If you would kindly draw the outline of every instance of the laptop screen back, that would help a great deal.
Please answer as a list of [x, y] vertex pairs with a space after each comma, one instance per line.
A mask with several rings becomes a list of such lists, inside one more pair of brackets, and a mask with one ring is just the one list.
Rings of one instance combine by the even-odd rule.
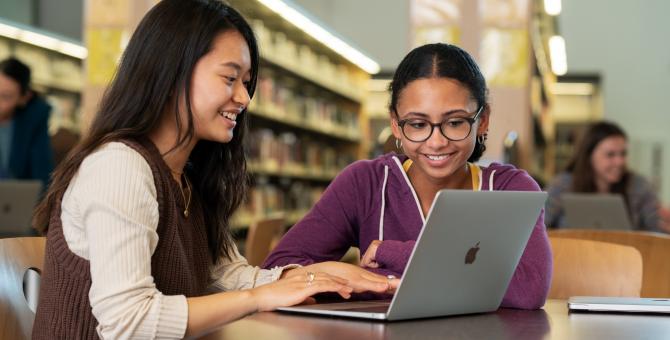
[[9, 181], [0, 181], [0, 236], [9, 237], [30, 235], [32, 231], [31, 222], [33, 210], [38, 200], [41, 188], [41, 181], [23, 181], [11, 180]]
[[565, 215], [565, 222], [562, 227], [569, 228], [594, 229], [631, 230], [632, 226], [628, 214], [622, 195], [602, 194], [572, 193], [564, 193], [561, 198]]

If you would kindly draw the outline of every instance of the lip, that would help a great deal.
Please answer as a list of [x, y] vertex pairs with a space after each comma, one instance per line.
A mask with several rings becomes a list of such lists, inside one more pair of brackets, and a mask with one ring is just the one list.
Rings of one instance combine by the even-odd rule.
[[237, 124], [237, 122], [235, 121], [233, 121], [221, 115], [218, 116], [224, 121], [224, 125], [225, 123], [229, 129], [233, 129]]
[[[454, 152], [450, 152], [452, 153], [439, 153], [439, 155], [447, 156], [442, 159], [438, 160], [430, 159], [428, 156], [429, 154], [425, 154], [421, 154], [422, 156], [425, 160], [427, 164], [433, 167], [443, 167], [447, 165], [452, 160], [456, 153]], [[429, 155], [437, 155], [435, 154], [431, 154]]]

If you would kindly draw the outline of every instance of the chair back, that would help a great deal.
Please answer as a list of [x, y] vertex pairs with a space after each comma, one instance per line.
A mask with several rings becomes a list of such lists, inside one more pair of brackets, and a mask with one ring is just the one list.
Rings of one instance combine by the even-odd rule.
[[549, 297], [553, 299], [567, 299], [572, 296], [602, 296], [625, 297], [639, 297], [642, 284], [642, 258], [639, 252], [633, 247], [594, 241], [554, 237], [550, 237], [553, 254], [553, 274]]
[[42, 237], [0, 238], [0, 339], [30, 339], [35, 316], [34, 309], [36, 308], [39, 291], [39, 275], [35, 275], [31, 268], [41, 273], [43, 265], [46, 239]]
[[631, 246], [637, 249], [642, 256], [643, 262], [643, 275], [641, 296], [652, 298], [666, 298], [670, 297], [670, 235], [652, 232], [576, 229], [560, 229], [548, 231], [550, 236], [563, 237], [599, 241]]
[[256, 221], [249, 226], [245, 246], [245, 256], [249, 264], [255, 266], [260, 266], [265, 259], [269, 254], [272, 248], [276, 242], [272, 242], [280, 237], [281, 237], [285, 224], [284, 216], [277, 216], [261, 219]]

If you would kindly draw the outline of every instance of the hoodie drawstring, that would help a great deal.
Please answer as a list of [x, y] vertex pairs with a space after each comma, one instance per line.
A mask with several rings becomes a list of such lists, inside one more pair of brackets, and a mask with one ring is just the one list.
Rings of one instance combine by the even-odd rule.
[[388, 169], [389, 171], [388, 165], [384, 165], [384, 180], [383, 182], [381, 196], [382, 200], [381, 205], [381, 209], [379, 225], [379, 240], [383, 240], [383, 231], [384, 221], [385, 199], [385, 195], [386, 187], [388, 176]]

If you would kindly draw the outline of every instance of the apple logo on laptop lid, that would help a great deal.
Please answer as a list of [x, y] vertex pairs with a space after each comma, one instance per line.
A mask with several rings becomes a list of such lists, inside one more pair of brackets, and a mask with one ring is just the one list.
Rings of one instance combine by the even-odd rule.
[[480, 242], [476, 242], [478, 243], [473, 247], [470, 248], [467, 252], [465, 258], [465, 264], [472, 264], [476, 259], [476, 255], [480, 248], [479, 247]]

